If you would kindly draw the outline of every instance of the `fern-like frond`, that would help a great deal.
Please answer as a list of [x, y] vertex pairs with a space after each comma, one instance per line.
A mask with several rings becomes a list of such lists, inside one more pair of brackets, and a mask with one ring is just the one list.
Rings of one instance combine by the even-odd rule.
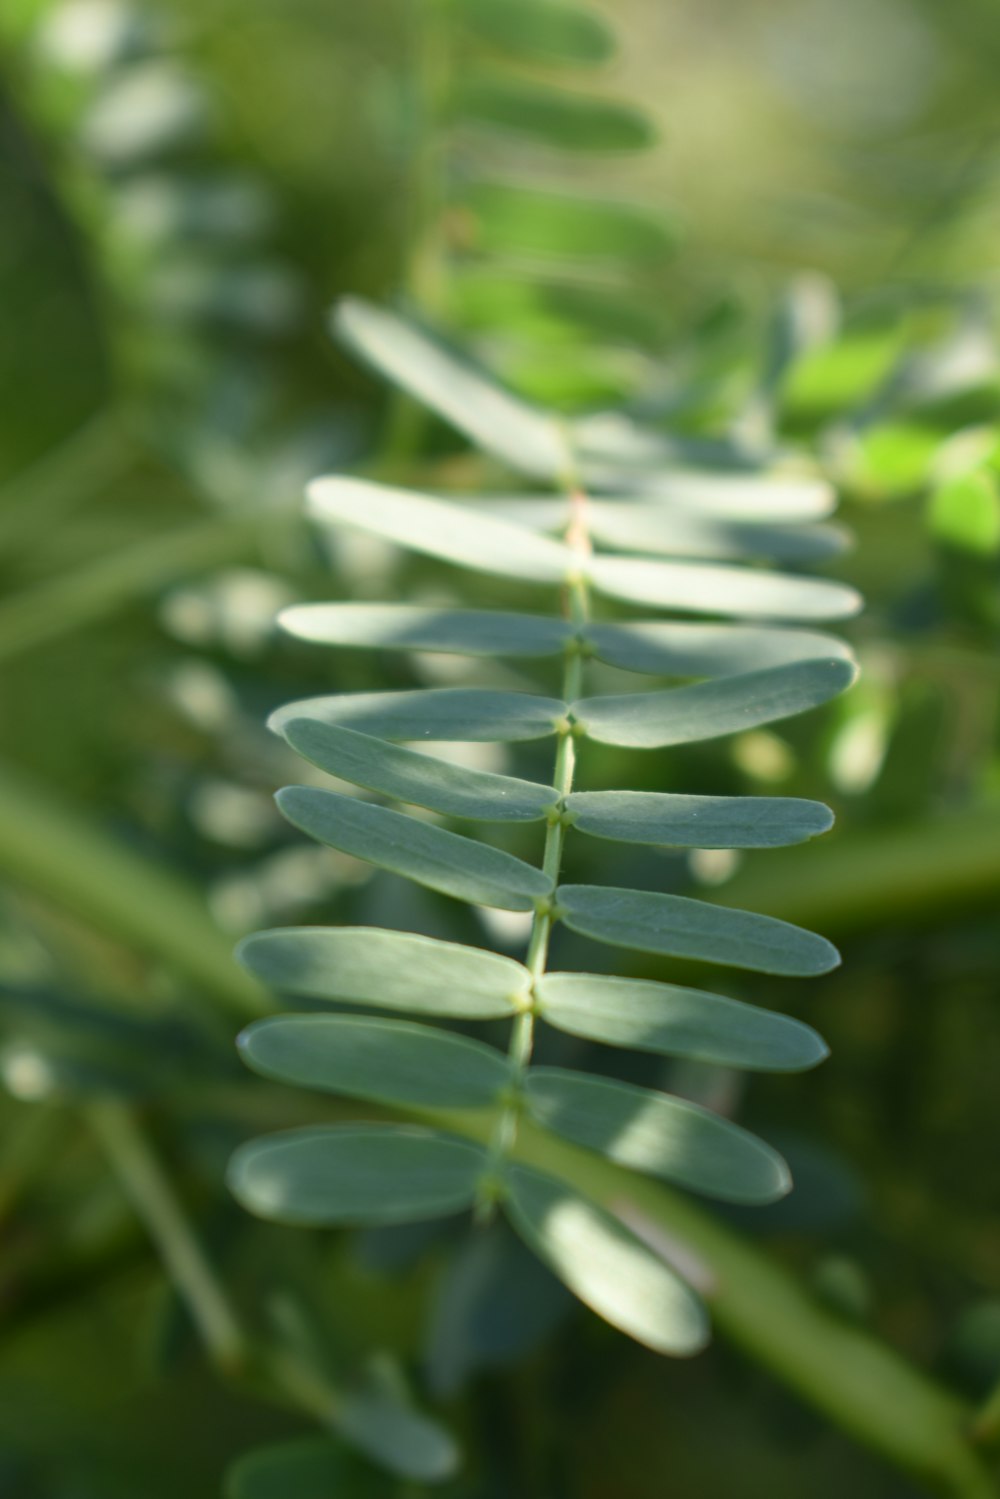
[[[268, 1077], [391, 1106], [416, 1122], [300, 1130], [245, 1145], [232, 1163], [232, 1189], [251, 1211], [293, 1223], [391, 1223], [501, 1205], [520, 1234], [583, 1300], [616, 1325], [659, 1351], [688, 1354], [704, 1342], [705, 1320], [693, 1290], [624, 1222], [515, 1160], [518, 1132], [531, 1128], [555, 1134], [632, 1168], [724, 1200], [766, 1203], [789, 1189], [788, 1170], [773, 1150], [733, 1123], [657, 1091], [532, 1063], [535, 1026], [544, 1024], [603, 1043], [751, 1068], [795, 1069], [821, 1061], [824, 1045], [809, 1027], [720, 995], [648, 981], [548, 970], [549, 937], [557, 924], [604, 945], [774, 975], [821, 975], [840, 960], [824, 937], [770, 917], [673, 894], [564, 882], [564, 848], [579, 834], [629, 844], [732, 849], [792, 845], [826, 831], [833, 818], [824, 805], [796, 798], [689, 796], [626, 789], [576, 790], [576, 766], [592, 742], [648, 751], [712, 739], [807, 711], [841, 693], [856, 676], [848, 648], [829, 636], [775, 624], [846, 617], [859, 605], [845, 584], [759, 567], [762, 558], [801, 563], [836, 553], [842, 534], [813, 522], [830, 497], [809, 478], [673, 476], [656, 435], [634, 429], [627, 464], [616, 465], [642, 499], [585, 497], [587, 432], [513, 397], [415, 327], [356, 302], [341, 311], [338, 327], [366, 359], [512, 467], [561, 487], [560, 497], [485, 501], [422, 494], [338, 476], [311, 485], [308, 508], [321, 527], [358, 529], [468, 574], [501, 576], [537, 592], [560, 616], [392, 604], [319, 603], [296, 606], [282, 617], [289, 632], [322, 645], [563, 659], [562, 696], [468, 687], [335, 694], [290, 703], [272, 716], [271, 727], [318, 769], [386, 799], [473, 824], [544, 823], [545, 845], [540, 868], [469, 835], [347, 793], [309, 786], [285, 788], [277, 799], [288, 820], [320, 842], [462, 901], [532, 914], [524, 963], [472, 947], [367, 927], [280, 929], [248, 938], [240, 952], [249, 969], [283, 993], [452, 1019], [512, 1018], [509, 1052], [407, 1021], [321, 1014], [269, 1017], [243, 1035], [244, 1060]], [[549, 784], [455, 765], [422, 746], [442, 741], [509, 741], [556, 739]], [[614, 695], [587, 693], [586, 668], [591, 656], [674, 684]], [[600, 597], [711, 620], [593, 620], [592, 607]], [[478, 1140], [460, 1138], [469, 1116], [480, 1119]]]

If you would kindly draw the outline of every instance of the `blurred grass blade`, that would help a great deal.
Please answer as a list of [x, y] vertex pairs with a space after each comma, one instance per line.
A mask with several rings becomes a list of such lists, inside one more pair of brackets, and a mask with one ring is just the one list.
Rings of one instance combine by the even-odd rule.
[[492, 1047], [441, 1030], [406, 1022], [353, 1016], [314, 1015], [272, 1016], [245, 1029], [239, 1038], [240, 1055], [247, 1064], [262, 1075], [295, 1085], [413, 1109], [482, 1109], [491, 1107], [510, 1080], [510, 1066], [505, 1055]]
[[774, 1150], [739, 1126], [693, 1103], [623, 1082], [549, 1067], [531, 1067], [525, 1085], [529, 1115], [541, 1126], [608, 1157], [623, 1166], [650, 1174], [720, 1200], [748, 1203], [769, 1203], [788, 1193], [791, 1183], [786, 1164]]
[[289, 1224], [321, 1226], [406, 1223], [455, 1214], [470, 1206], [488, 1157], [481, 1147], [430, 1129], [389, 1124], [325, 1125], [291, 1130], [245, 1143], [232, 1155], [227, 1174], [228, 1186], [242, 1206], [255, 1215]]
[[779, 975], [810, 976], [828, 972], [840, 962], [838, 952], [826, 939], [796, 926], [751, 912], [720, 907], [686, 897], [605, 887], [560, 885], [557, 894], [561, 917], [572, 930], [596, 940], [637, 950], [705, 961]]
[[363, 732], [391, 740], [412, 740], [478, 742], [511, 742], [551, 736], [566, 707], [558, 700], [526, 694], [478, 689], [449, 688], [365, 693], [346, 693], [293, 701], [273, 712], [268, 725], [279, 734], [290, 719], [312, 718], [325, 723], [342, 724]]
[[555, 1180], [529, 1168], [518, 1165], [509, 1171], [510, 1188], [505, 1207], [517, 1231], [579, 1299], [612, 1325], [657, 1352], [681, 1356], [697, 1353], [708, 1340], [708, 1322], [700, 1301], [666, 1264], [610, 1213]]
[[556, 805], [558, 797], [554, 787], [464, 767], [388, 743], [368, 735], [312, 719], [290, 719], [283, 726], [284, 737], [292, 748], [319, 768], [353, 784], [445, 815], [488, 821], [539, 821]]
[[826, 1057], [827, 1049], [818, 1033], [793, 1018], [708, 992], [642, 980], [599, 975], [551, 972], [540, 977], [535, 986], [542, 1019], [561, 1030], [609, 1044], [751, 1070], [796, 1071], [813, 1067]]
[[510, 910], [529, 911], [552, 891], [552, 881], [542, 871], [505, 852], [413, 817], [354, 797], [310, 787], [291, 786], [279, 791], [276, 800], [283, 815], [302, 831], [326, 845], [461, 900]]
[[506, 1017], [523, 1007], [531, 983], [527, 970], [511, 959], [486, 951], [408, 933], [368, 927], [274, 929], [258, 932], [242, 940], [236, 956], [258, 978], [279, 992], [421, 1013], [470, 1018]]
[[604, 743], [641, 748], [655, 748], [690, 742], [699, 742], [791, 717], [822, 704], [845, 690], [856, 679], [857, 671], [851, 662], [839, 660], [807, 661], [661, 691], [583, 699], [571, 705], [571, 711], [588, 738]]
[[823, 833], [833, 825], [833, 815], [823, 803], [794, 798], [689, 796], [654, 792], [610, 791], [571, 793], [566, 800], [566, 810], [572, 826], [591, 835], [625, 842], [700, 848], [761, 848], [793, 845]]

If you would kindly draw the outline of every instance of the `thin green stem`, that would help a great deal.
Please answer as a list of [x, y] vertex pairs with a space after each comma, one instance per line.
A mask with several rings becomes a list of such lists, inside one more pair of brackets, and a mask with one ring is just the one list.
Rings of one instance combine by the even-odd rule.
[[[490, 1143], [491, 1170], [486, 1173], [486, 1185], [476, 1212], [480, 1222], [491, 1214], [498, 1187], [499, 1166], [512, 1149], [517, 1135], [523, 1079], [531, 1060], [535, 1034], [535, 1013], [530, 1006], [514, 1019], [508, 1053], [511, 1069], [509, 1098], [498, 1119]], [[576, 763], [576, 733], [571, 717], [560, 728], [552, 781], [559, 800], [546, 828], [542, 868], [556, 890], [560, 874], [566, 826], [563, 811], [565, 800], [572, 790]], [[534, 984], [545, 972], [552, 928], [557, 918], [554, 897], [538, 903], [533, 916], [525, 963]], [[566, 542], [584, 557], [591, 548], [585, 525], [585, 497], [577, 488], [570, 489], [571, 514], [566, 533]], [[567, 651], [562, 682], [562, 699], [570, 704], [581, 695], [583, 674], [583, 655], [579, 641], [572, 641]], [[582, 574], [567, 581], [564, 613], [575, 625], [582, 626], [588, 618], [589, 597]]]
[[237, 1315], [206, 1256], [167, 1177], [128, 1106], [116, 1100], [106, 1099], [89, 1103], [86, 1113], [134, 1208], [156, 1246], [176, 1288], [185, 1303], [213, 1362], [225, 1373], [236, 1373], [244, 1362], [249, 1344]]

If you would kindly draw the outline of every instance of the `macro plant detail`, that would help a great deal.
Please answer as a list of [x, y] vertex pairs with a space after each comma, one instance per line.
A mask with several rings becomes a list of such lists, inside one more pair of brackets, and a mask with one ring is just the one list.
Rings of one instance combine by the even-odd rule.
[[1000, 468], [990, 7], [962, 0], [940, 15], [920, 0], [755, 0], [738, 7], [644, 0], [299, 0], [10, 0], [0, 7], [0, 387], [0, 876], [0, 1491], [6, 1499], [418, 1499], [644, 1499], [676, 1493], [991, 1499], [1000, 1474], [1000, 1345], [994, 1172], [997, 953]]
[[[320, 645], [562, 660], [560, 697], [468, 687], [336, 694], [292, 702], [271, 715], [271, 728], [314, 767], [383, 801], [313, 785], [287, 787], [277, 795], [283, 816], [318, 842], [470, 904], [531, 914], [524, 960], [401, 931], [342, 926], [271, 929], [246, 938], [240, 960], [279, 994], [455, 1020], [510, 1018], [508, 1051], [420, 1023], [339, 1013], [268, 1016], [241, 1035], [243, 1060], [265, 1076], [402, 1111], [409, 1122], [319, 1125], [246, 1143], [230, 1165], [231, 1189], [252, 1212], [294, 1223], [323, 1225], [413, 1222], [470, 1209], [481, 1222], [501, 1209], [524, 1240], [583, 1301], [624, 1332], [662, 1353], [691, 1354], [704, 1344], [708, 1327], [696, 1292], [625, 1210], [615, 1215], [522, 1158], [524, 1137], [556, 1135], [628, 1167], [728, 1202], [769, 1202], [789, 1190], [788, 1171], [777, 1152], [735, 1124], [680, 1098], [608, 1078], [532, 1063], [539, 1023], [606, 1044], [752, 1069], [795, 1070], [816, 1065], [826, 1048], [804, 1023], [689, 986], [551, 969], [549, 943], [557, 926], [612, 947], [783, 976], [822, 975], [839, 961], [829, 941], [786, 922], [670, 893], [570, 883], [563, 872], [578, 836], [682, 848], [749, 849], [796, 844], [827, 830], [832, 819], [825, 805], [796, 798], [684, 796], [663, 792], [578, 789], [590, 744], [656, 751], [774, 722], [825, 703], [851, 685], [857, 668], [840, 640], [787, 625], [850, 617], [860, 601], [847, 585], [756, 566], [760, 559], [835, 555], [844, 536], [813, 521], [833, 507], [831, 492], [809, 478], [675, 476], [652, 438], [631, 434], [641, 457], [609, 476], [604, 455], [580, 450], [572, 426], [511, 396], [410, 324], [358, 301], [341, 306], [336, 325], [347, 344], [521, 474], [554, 485], [561, 496], [433, 497], [362, 479], [329, 476], [309, 486], [309, 512], [322, 528], [359, 530], [463, 569], [513, 579], [561, 599], [560, 616], [357, 602], [295, 605], [281, 619], [287, 632]], [[515, 742], [555, 739], [549, 784], [464, 766], [400, 742]], [[545, 826], [540, 864], [384, 803], [398, 802], [450, 820]], [[586, 669], [592, 659], [675, 685], [589, 696]], [[659, 611], [667, 618], [600, 618], [601, 600]]]

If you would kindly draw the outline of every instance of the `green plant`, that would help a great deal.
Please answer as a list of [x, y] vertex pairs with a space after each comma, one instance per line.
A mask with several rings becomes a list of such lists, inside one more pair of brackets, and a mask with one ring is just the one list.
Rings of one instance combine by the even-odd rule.
[[[232, 1190], [251, 1211], [295, 1224], [398, 1224], [471, 1209], [482, 1222], [500, 1206], [520, 1234], [580, 1298], [617, 1326], [661, 1352], [693, 1353], [707, 1336], [699, 1299], [672, 1261], [685, 1256], [624, 1207], [612, 1213], [559, 1178], [518, 1161], [521, 1139], [556, 1134], [632, 1168], [728, 1201], [769, 1202], [790, 1185], [780, 1156], [740, 1128], [676, 1097], [587, 1074], [531, 1065], [538, 1022], [600, 1042], [738, 1067], [793, 1070], [817, 1064], [824, 1045], [804, 1024], [699, 989], [549, 969], [549, 941], [556, 926], [620, 948], [783, 975], [823, 974], [839, 960], [825, 939], [784, 922], [665, 893], [566, 884], [563, 848], [576, 833], [629, 843], [724, 849], [778, 847], [825, 832], [832, 819], [822, 804], [790, 798], [700, 797], [575, 789], [577, 756], [594, 744], [649, 750], [706, 740], [811, 709], [843, 691], [856, 675], [848, 650], [832, 637], [763, 624], [593, 619], [592, 596], [677, 614], [746, 620], [821, 620], [853, 614], [859, 600], [848, 586], [744, 566], [764, 557], [815, 558], [838, 550], [840, 533], [809, 523], [832, 506], [830, 491], [805, 477], [684, 475], [665, 467], [656, 437], [624, 425], [615, 436], [617, 467], [609, 480], [610, 456], [572, 427], [510, 396], [412, 326], [356, 301], [339, 311], [340, 335], [374, 365], [521, 474], [560, 486], [563, 498], [440, 499], [349, 478], [318, 479], [310, 488], [310, 510], [321, 526], [352, 527], [448, 563], [562, 593], [562, 616], [352, 602], [295, 606], [282, 619], [293, 635], [327, 645], [563, 660], [560, 698], [472, 687], [339, 694], [287, 704], [271, 724], [311, 764], [359, 788], [454, 819], [545, 827], [542, 865], [368, 800], [312, 786], [286, 788], [277, 799], [287, 819], [320, 842], [466, 902], [531, 914], [525, 961], [399, 931], [351, 927], [276, 929], [246, 938], [239, 955], [256, 976], [281, 993], [464, 1021], [510, 1018], [507, 1055], [463, 1036], [406, 1021], [319, 1014], [268, 1017], [242, 1034], [243, 1058], [266, 1076], [391, 1107], [419, 1124], [324, 1125], [245, 1144], [230, 1169]], [[557, 746], [550, 784], [482, 771], [399, 746], [399, 740], [516, 743], [554, 736]], [[631, 672], [685, 681], [668, 688], [585, 697], [585, 669], [592, 657]], [[592, 500], [583, 488], [595, 481], [613, 497]]]

